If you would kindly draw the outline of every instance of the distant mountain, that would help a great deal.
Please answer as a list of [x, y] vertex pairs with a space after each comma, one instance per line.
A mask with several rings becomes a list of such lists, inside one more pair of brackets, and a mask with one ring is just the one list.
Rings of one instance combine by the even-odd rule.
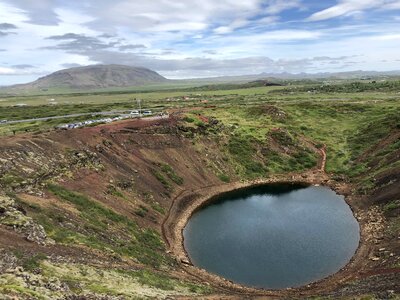
[[[330, 73], [289, 73], [285, 72], [279, 73], [264, 73], [234, 76], [226, 76], [203, 78], [198, 78], [169, 80], [156, 72], [146, 68], [111, 64], [113, 65], [94, 65], [61, 70], [40, 78], [34, 82], [10, 86], [0, 87], [0, 94], [8, 95], [31, 94], [46, 94], [70, 92], [100, 91], [105, 89], [110, 90], [126, 90], [132, 88], [152, 85], [156, 84], [161, 89], [199, 87], [201, 91], [206, 85], [231, 84], [245, 84], [246, 86], [257, 85], [260, 80], [265, 81], [268, 85], [280, 83], [283, 80], [347, 80], [370, 79], [384, 79], [390, 77], [396, 77], [400, 76], [400, 71], [387, 71], [383, 72], [373, 71], [354, 71]], [[214, 89], [211, 87], [205, 87], [208, 89]]]
[[169, 80], [154, 71], [145, 68], [120, 65], [93, 65], [89, 66], [79, 67], [61, 70], [40, 78], [37, 80], [30, 83], [16, 85], [6, 88], [10, 90], [44, 90], [58, 88], [81, 90], [98, 89], [105, 88], [138, 86], [165, 82]]
[[361, 79], [385, 77], [396, 76], [400, 76], [400, 70], [388, 71], [364, 71], [361, 70], [357, 71], [353, 71], [337, 72], [333, 73], [329, 72], [313, 73], [290, 73], [286, 72], [276, 73], [269, 73], [265, 72], [257, 74], [253, 74], [233, 76], [226, 76], [202, 78], [195, 78], [180, 80], [175, 80], [178, 82], [190, 82], [202, 84], [223, 83], [246, 83], [259, 80], [265, 80], [272, 81], [277, 79], [282, 80], [301, 80], [306, 79], [310, 80], [331, 79], [347, 79], [352, 80]]
[[365, 71], [360, 70], [356, 71], [335, 72], [335, 73], [330, 72], [312, 73], [289, 73], [285, 72], [281, 73], [263, 73], [259, 74], [259, 76], [276, 78], [281, 79], [288, 79], [288, 80], [292, 79], [296, 80], [303, 79], [364, 79], [368, 77], [375, 77], [396, 76], [400, 76], [400, 71], [386, 71], [382, 72], [376, 71]]

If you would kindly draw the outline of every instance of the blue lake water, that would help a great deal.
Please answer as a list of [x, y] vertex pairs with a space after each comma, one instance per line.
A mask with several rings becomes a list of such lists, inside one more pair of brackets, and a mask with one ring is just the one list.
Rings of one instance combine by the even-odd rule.
[[184, 230], [184, 246], [193, 264], [210, 272], [244, 285], [260, 288], [277, 289], [301, 286], [326, 277], [338, 271], [347, 264], [357, 249], [359, 242], [359, 226], [344, 198], [327, 187], [305, 186], [287, 184], [277, 184], [227, 193], [211, 204], [201, 209], [192, 216]]

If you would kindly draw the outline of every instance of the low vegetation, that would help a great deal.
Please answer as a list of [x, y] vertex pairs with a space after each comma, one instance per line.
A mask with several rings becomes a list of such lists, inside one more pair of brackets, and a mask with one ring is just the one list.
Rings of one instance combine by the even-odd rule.
[[396, 80], [370, 80], [366, 82], [362, 81], [356, 81], [347, 83], [335, 84], [324, 84], [304, 86], [296, 87], [292, 88], [278, 89], [273, 92], [280, 93], [306, 92], [315, 93], [348, 93], [371, 92], [389, 92], [398, 91], [400, 88], [400, 81]]
[[[50, 278], [58, 278], [60, 286], [66, 285], [69, 293], [81, 296], [91, 294], [129, 298], [133, 290], [139, 298], [164, 298], [184, 295], [188, 297], [207, 294], [212, 291], [208, 286], [183, 280], [176, 260], [168, 253], [161, 235], [161, 224], [170, 211], [171, 197], [176, 193], [209, 184], [207, 175], [211, 175], [213, 185], [267, 177], [290, 172], [300, 172], [316, 168], [323, 148], [327, 152], [326, 170], [333, 179], [354, 184], [356, 194], [368, 196], [382, 188], [390, 187], [398, 179], [400, 142], [397, 137], [400, 129], [400, 89], [398, 79], [385, 81], [373, 80], [352, 82], [280, 81], [283, 86], [266, 86], [260, 82], [244, 85], [230, 85], [204, 86], [195, 90], [185, 87], [168, 90], [130, 91], [126, 90], [56, 95], [57, 105], [48, 105], [48, 95], [6, 97], [0, 103], [0, 119], [17, 120], [75, 113], [88, 113], [90, 115], [65, 119], [0, 125], [0, 134], [9, 135], [31, 132], [44, 133], [60, 123], [83, 120], [100, 111], [137, 109], [134, 98], [141, 97], [147, 108], [165, 110], [175, 113], [171, 133], [164, 127], [154, 135], [161, 140], [169, 138], [176, 144], [167, 142], [168, 150], [161, 155], [154, 155], [154, 149], [143, 155], [146, 148], [142, 140], [129, 132], [129, 145], [117, 133], [95, 138], [93, 144], [82, 140], [79, 145], [90, 152], [77, 152], [74, 147], [62, 149], [64, 177], [57, 177], [43, 166], [46, 176], [31, 177], [27, 175], [37, 162], [30, 150], [21, 151], [21, 156], [0, 169], [0, 186], [11, 193], [17, 204], [18, 215], [42, 225], [48, 237], [63, 249], [84, 249], [100, 255], [108, 265], [97, 265], [92, 263], [56, 261], [53, 256], [39, 252], [32, 254], [18, 251], [13, 254], [25, 273], [36, 278], [40, 284], [34, 288], [22, 281], [23, 275], [0, 274], [0, 293], [35, 298], [52, 299], [68, 293], [53, 291], [45, 287]], [[400, 205], [398, 197], [389, 197], [376, 203], [388, 219], [388, 233], [397, 237], [400, 231], [399, 211]], [[101, 188], [89, 194], [76, 182], [91, 179], [90, 174], [97, 178], [105, 178]], [[120, 165], [112, 159], [117, 156], [133, 160], [132, 168], [121, 168], [124, 176], [114, 174]], [[182, 142], [193, 154], [183, 158], [176, 145]], [[84, 163], [79, 157], [88, 157], [101, 148], [93, 161]], [[17, 168], [23, 159], [30, 161], [21, 169]], [[19, 103], [28, 103], [28, 107], [10, 107]], [[35, 135], [35, 138], [48, 139], [47, 135]], [[6, 219], [10, 228], [17, 224]], [[110, 163], [117, 166], [110, 171]]]
[[[156, 267], [173, 264], [172, 260], [168, 257], [164, 255], [164, 245], [159, 234], [152, 229], [140, 228], [135, 222], [123, 215], [119, 214], [108, 208], [85, 196], [69, 190], [59, 185], [49, 184], [47, 189], [61, 200], [66, 201], [74, 205], [80, 213], [79, 218], [68, 221], [73, 222], [72, 226], [65, 228], [65, 224], [69, 218], [61, 213], [54, 210], [47, 211], [43, 210], [36, 212], [36, 216], [44, 227], [49, 236], [58, 242], [67, 244], [76, 243], [82, 243], [88, 246], [105, 251], [112, 251], [122, 256], [126, 255], [136, 259], [142, 263]], [[146, 207], [139, 207], [137, 214], [143, 217], [147, 212]], [[107, 231], [110, 235], [104, 235]]]

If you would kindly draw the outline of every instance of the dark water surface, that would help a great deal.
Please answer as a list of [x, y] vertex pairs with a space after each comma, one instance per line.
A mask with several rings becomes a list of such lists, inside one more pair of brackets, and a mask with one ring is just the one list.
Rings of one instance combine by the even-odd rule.
[[344, 198], [326, 187], [305, 186], [279, 184], [233, 192], [222, 196], [219, 200], [195, 213], [189, 221], [184, 230], [184, 245], [193, 263], [197, 266], [238, 283], [254, 287], [276, 289], [301, 286], [328, 276], [336, 272], [346, 265], [354, 254], [359, 244], [359, 226]]

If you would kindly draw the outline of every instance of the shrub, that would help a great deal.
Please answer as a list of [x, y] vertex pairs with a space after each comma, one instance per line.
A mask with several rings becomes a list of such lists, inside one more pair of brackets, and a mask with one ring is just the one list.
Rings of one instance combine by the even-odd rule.
[[171, 189], [171, 185], [170, 184], [161, 172], [157, 170], [152, 169], [152, 173], [157, 179], [167, 190]]
[[400, 208], [400, 200], [396, 200], [386, 204], [384, 207], [384, 211], [387, 212]]
[[165, 210], [158, 202], [155, 202], [151, 203], [152, 210], [153, 209], [161, 214], [165, 214]]
[[109, 185], [107, 188], [107, 189], [106, 193], [120, 198], [124, 198], [124, 195], [113, 185]]
[[236, 161], [244, 167], [246, 175], [250, 177], [262, 176], [268, 171], [264, 168], [263, 164], [257, 161], [253, 157], [256, 152], [256, 148], [253, 144], [257, 142], [251, 137], [245, 136], [233, 136], [230, 140], [228, 146], [228, 150], [231, 154], [235, 156]]
[[192, 123], [196, 120], [195, 119], [191, 117], [185, 116], [183, 119], [183, 121], [190, 123]]
[[98, 203], [88, 199], [86, 196], [70, 191], [63, 187], [53, 184], [49, 184], [48, 189], [55, 195], [61, 199], [72, 203], [78, 207], [84, 217], [89, 219], [93, 224], [96, 224], [102, 227], [106, 227], [105, 222], [100, 221], [105, 219], [110, 220], [114, 222], [122, 222], [129, 223], [128, 219], [124, 216], [120, 215]]
[[219, 179], [224, 182], [227, 183], [231, 182], [230, 181], [230, 177], [228, 175], [224, 174], [220, 174], [219, 176], [218, 174]]
[[40, 253], [28, 258], [25, 260], [24, 261], [22, 265], [25, 270], [27, 271], [31, 271], [31, 272], [39, 268], [40, 266], [40, 262], [48, 257], [45, 254], [41, 253]]
[[202, 121], [199, 120], [195, 122], [195, 125], [199, 127], [205, 127], [205, 123]]
[[162, 164], [161, 169], [173, 182], [179, 185], [182, 185], [184, 181], [182, 177], [178, 176], [175, 172], [172, 167], [167, 164]]
[[135, 212], [135, 214], [141, 217], [145, 217], [148, 211], [149, 210], [145, 207], [141, 205], [139, 205], [139, 207]]

